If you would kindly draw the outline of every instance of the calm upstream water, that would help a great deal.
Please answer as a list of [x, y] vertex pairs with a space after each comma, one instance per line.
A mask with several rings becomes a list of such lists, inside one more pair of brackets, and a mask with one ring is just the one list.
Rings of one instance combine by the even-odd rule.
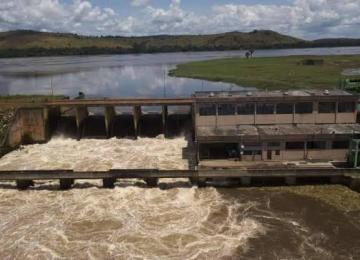
[[[167, 72], [178, 64], [191, 61], [212, 59], [228, 57], [244, 57], [244, 51], [227, 51], [223, 52], [172, 53], [158, 54], [122, 55], [77, 57], [77, 56], [67, 57], [0, 59], [0, 95], [29, 94], [63, 94], [71, 96], [76, 96], [80, 90], [89, 96], [96, 97], [159, 97], [190, 96], [194, 91], [209, 90], [222, 90], [239, 89], [239, 87], [232, 84], [220, 83], [189, 79], [168, 77]], [[349, 48], [324, 48], [280, 50], [259, 50], [254, 54], [258, 57], [296, 55], [331, 55], [360, 54], [360, 47], [353, 47]]]
[[[32, 188], [26, 191], [17, 191], [12, 183], [0, 183], [0, 259], [335, 259], [360, 259], [360, 195], [344, 187], [335, 186], [280, 188], [238, 188], [210, 187], [202, 189], [191, 187], [187, 180], [162, 180], [158, 188], [148, 189], [142, 181], [119, 181], [114, 190], [102, 189], [99, 181], [77, 181], [73, 190], [59, 191], [57, 182], [39, 182]], [[200, 53], [108, 56], [7, 59], [0, 60], [0, 94], [61, 94], [75, 96], [80, 90], [91, 96], [103, 97], [156, 96], [188, 96], [196, 90], [218, 90], [238, 87], [228, 84], [166, 77], [167, 71], [182, 62], [244, 55], [243, 52]], [[58, 136], [46, 144], [25, 146], [0, 159], [0, 169], [7, 170], [49, 169], [104, 170], [115, 168], [140, 168], [185, 169], [191, 165], [193, 158], [193, 149], [185, 137], [165, 139], [161, 136], [154, 138], [94, 140], [88, 139], [78, 141]], [[332, 49], [277, 50], [257, 51], [257, 56], [275, 56], [295, 54], [360, 54], [360, 48], [336, 48]]]

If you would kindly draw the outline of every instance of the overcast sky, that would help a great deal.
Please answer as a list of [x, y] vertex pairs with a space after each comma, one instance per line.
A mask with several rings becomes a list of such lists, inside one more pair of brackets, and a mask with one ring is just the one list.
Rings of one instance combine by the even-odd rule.
[[232, 31], [250, 31], [256, 29], [269, 29], [299, 37], [309, 39], [329, 37], [355, 37], [360, 38], [360, 0], [268, 0], [178, 0], [0, 0], [0, 31], [19, 29], [27, 29], [58, 32], [67, 32], [91, 35], [141, 35], [164, 34], [202, 34]]

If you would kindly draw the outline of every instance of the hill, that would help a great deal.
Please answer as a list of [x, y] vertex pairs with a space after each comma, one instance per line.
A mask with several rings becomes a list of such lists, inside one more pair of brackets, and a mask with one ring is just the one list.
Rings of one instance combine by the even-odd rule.
[[59, 33], [48, 33], [32, 31], [13, 31], [0, 33], [0, 57], [35, 56], [60, 55], [104, 54], [141, 53], [187, 51], [237, 50], [239, 49], [278, 48], [294, 47], [306, 44], [306, 41], [277, 33], [272, 31], [260, 30], [256, 30], [248, 33], [236, 32], [208, 35], [177, 35], [179, 36], [166, 35], [135, 37], [107, 36], [102, 36], [98, 37]]
[[325, 39], [313, 41], [307, 41], [268, 30], [256, 30], [246, 33], [234, 31], [220, 34], [202, 35], [165, 35], [134, 37], [110, 36], [83, 36], [75, 34], [59, 33], [52, 33], [20, 30], [0, 33], [0, 57], [44, 56], [61, 55], [79, 55], [102, 54], [146, 53], [163, 52], [200, 51], [229, 50], [282, 48], [311, 47], [355, 46], [360, 44], [360, 39]]

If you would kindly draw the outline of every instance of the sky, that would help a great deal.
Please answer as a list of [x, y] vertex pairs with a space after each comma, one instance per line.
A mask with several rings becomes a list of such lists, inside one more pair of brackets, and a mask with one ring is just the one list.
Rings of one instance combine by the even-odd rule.
[[360, 38], [360, 0], [221, 0], [0, 0], [0, 31], [27, 29], [54, 32], [67, 32], [88, 35], [119, 35], [130, 36], [166, 34], [208, 34], [232, 31], [240, 31], [245, 32], [257, 29], [268, 29], [306, 39], [311, 39], [333, 37], [347, 37]]

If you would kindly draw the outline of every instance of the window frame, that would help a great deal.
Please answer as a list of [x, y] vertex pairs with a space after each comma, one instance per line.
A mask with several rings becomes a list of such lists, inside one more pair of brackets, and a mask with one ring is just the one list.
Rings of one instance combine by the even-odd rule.
[[[276, 106], [276, 114], [283, 115], [292, 115], [294, 112], [294, 103], [289, 103], [283, 102], [285, 103], [277, 103]], [[285, 113], [283, 112], [279, 113], [278, 107], [280, 106], [278, 105], [291, 105], [291, 113]]]
[[[274, 115], [276, 110], [276, 107], [274, 103], [257, 103], [256, 106], [256, 114], [259, 115]], [[265, 106], [272, 107], [272, 113], [268, 112], [270, 113], [264, 112], [265, 111], [259, 112], [259, 110], [260, 106], [267, 107]]]
[[[328, 101], [330, 102], [318, 102], [318, 113], [321, 114], [332, 114], [336, 113], [336, 102], [332, 101]], [[331, 107], [329, 105], [333, 106]], [[329, 106], [330, 107], [326, 107], [328, 106]]]
[[[231, 103], [220, 103], [222, 104], [217, 104], [217, 115], [220, 116], [232, 116], [236, 115], [236, 108], [237, 106], [235, 104]], [[231, 105], [233, 112], [231, 113], [224, 113], [228, 111], [226, 110], [221, 110], [220, 107], [225, 107], [224, 106], [226, 107], [230, 107]]]
[[[299, 102], [295, 103], [295, 113], [298, 114], [313, 114], [314, 112], [314, 103], [312, 102]], [[303, 108], [302, 111], [299, 111], [299, 107], [297, 106], [301, 105], [305, 105], [303, 104], [311, 104], [311, 113], [309, 109], [309, 111], [305, 111]]]
[[[349, 150], [350, 148], [350, 141], [348, 140], [336, 140], [338, 141], [333, 141], [331, 145], [331, 149], [338, 150]], [[341, 145], [336, 147], [335, 143], [336, 144], [337, 142], [337, 144], [342, 143], [342, 144], [347, 143], [347, 145], [345, 146], [341, 146]]]
[[[236, 106], [236, 109], [237, 115], [243, 116], [250, 115], [255, 115], [256, 107], [256, 103], [241, 103]], [[242, 106], [244, 106], [245, 113], [239, 112], [239, 108]], [[252, 107], [248, 110], [249, 106], [250, 106]], [[252, 111], [253, 112], [246, 112], [248, 111]]]
[[[204, 104], [199, 104], [198, 106], [198, 110], [199, 116], [216, 116], [217, 114], [217, 106], [216, 104], [208, 103], [202, 103]], [[208, 108], [208, 110], [211, 106], [213, 110], [214, 108], [214, 114], [210, 113], [202, 113], [202, 109], [204, 109], [207, 105]]]
[[[354, 113], [356, 110], [356, 102], [338, 102], [338, 106], [337, 111], [339, 113]], [[349, 112], [346, 108], [347, 107], [345, 106], [345, 109], [344, 108], [341, 112], [341, 106], [343, 105], [349, 105], [350, 103], [352, 106], [351, 112], [350, 110]]]
[[[306, 149], [309, 150], [326, 150], [327, 145], [326, 141], [307, 141], [306, 144]], [[317, 144], [321, 144], [322, 145], [317, 145]]]
[[[305, 142], [303, 141], [296, 141], [292, 142], [286, 142], [285, 145], [285, 150], [304, 150], [305, 148]], [[293, 147], [289, 147], [288, 143], [289, 144], [301, 144], [300, 143], [302, 144], [302, 148], [301, 146], [297, 147], [296, 146], [296, 145]]]

